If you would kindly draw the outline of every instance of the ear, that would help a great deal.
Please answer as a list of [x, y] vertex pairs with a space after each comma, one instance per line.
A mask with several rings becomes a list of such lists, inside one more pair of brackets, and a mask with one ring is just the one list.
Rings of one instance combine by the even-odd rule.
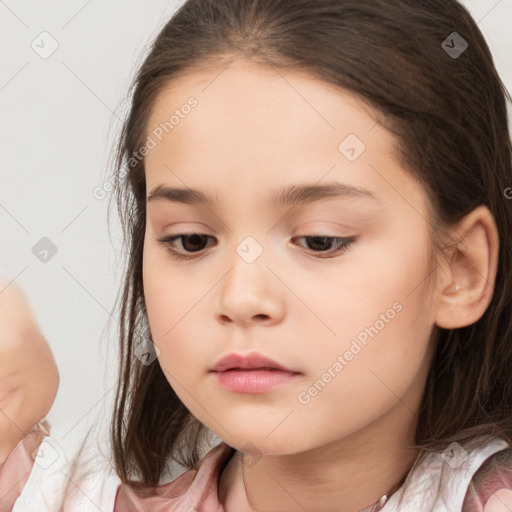
[[499, 234], [493, 216], [487, 207], [482, 205], [478, 207], [462, 219], [452, 234], [455, 244], [445, 254], [442, 264], [442, 272], [436, 289], [437, 297], [437, 305], [435, 313], [435, 324], [442, 328], [449, 329], [459, 328], [473, 324], [481, 318], [491, 301], [493, 294], [498, 263], [499, 243]]

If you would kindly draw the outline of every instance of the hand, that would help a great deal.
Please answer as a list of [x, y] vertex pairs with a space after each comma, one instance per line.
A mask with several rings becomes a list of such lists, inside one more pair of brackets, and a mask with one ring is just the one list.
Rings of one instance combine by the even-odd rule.
[[40, 330], [27, 298], [19, 287], [0, 275], [0, 465], [4, 462], [14, 447], [22, 440], [38, 421], [44, 418], [53, 405], [59, 387], [59, 373], [49, 345]]

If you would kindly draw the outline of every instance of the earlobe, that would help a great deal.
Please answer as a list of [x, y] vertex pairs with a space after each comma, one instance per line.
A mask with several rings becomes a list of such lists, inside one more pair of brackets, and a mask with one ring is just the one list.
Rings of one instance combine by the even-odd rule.
[[480, 206], [468, 214], [459, 224], [453, 239], [458, 241], [447, 255], [447, 263], [448, 271], [445, 278], [438, 283], [437, 304], [435, 319], [435, 324], [442, 328], [451, 329], [463, 327], [473, 324], [482, 317], [490, 303], [492, 298], [497, 270], [499, 243], [499, 235], [493, 216], [486, 206]]

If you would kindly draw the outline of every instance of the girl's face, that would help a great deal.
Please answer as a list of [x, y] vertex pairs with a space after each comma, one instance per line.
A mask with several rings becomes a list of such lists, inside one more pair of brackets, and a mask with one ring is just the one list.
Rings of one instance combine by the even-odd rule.
[[[393, 138], [354, 95], [296, 71], [275, 70], [245, 61], [236, 61], [227, 67], [211, 68], [184, 75], [161, 93], [151, 114], [146, 135], [147, 222], [144, 245], [143, 271], [144, 291], [152, 339], [158, 350], [159, 362], [171, 386], [192, 414], [232, 447], [267, 454], [293, 454], [376, 429], [381, 435], [413, 437], [413, 416], [419, 404], [432, 354], [429, 338], [434, 325], [435, 307], [428, 290], [428, 218], [426, 194], [401, 166], [395, 154]], [[248, 393], [223, 387], [211, 367], [227, 354], [257, 352], [297, 372], [274, 388]], [[196, 201], [192, 188], [212, 202]], [[180, 194], [163, 193], [165, 187], [187, 191]], [[177, 236], [166, 244], [159, 240]]]

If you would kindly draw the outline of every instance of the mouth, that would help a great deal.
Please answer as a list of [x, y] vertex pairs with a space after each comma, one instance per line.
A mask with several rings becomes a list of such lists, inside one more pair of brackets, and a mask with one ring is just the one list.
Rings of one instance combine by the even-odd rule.
[[232, 368], [219, 371], [212, 371], [217, 382], [221, 387], [231, 392], [236, 393], [251, 394], [266, 393], [294, 382], [301, 374], [297, 372], [283, 370], [272, 367], [260, 367], [258, 368]]
[[295, 370], [287, 367], [262, 354], [256, 352], [244, 353], [246, 354], [232, 353], [223, 357], [213, 366], [208, 371], [221, 373], [227, 371], [234, 371], [238, 372], [242, 371], [261, 371], [273, 372], [300, 373]]
[[250, 368], [234, 367], [232, 368], [228, 368], [221, 371], [219, 371], [211, 370], [215, 373], [232, 372], [236, 371], [240, 372], [269, 371], [288, 373], [297, 373], [299, 372], [294, 372], [282, 370], [278, 368], [272, 367], [266, 367]]

